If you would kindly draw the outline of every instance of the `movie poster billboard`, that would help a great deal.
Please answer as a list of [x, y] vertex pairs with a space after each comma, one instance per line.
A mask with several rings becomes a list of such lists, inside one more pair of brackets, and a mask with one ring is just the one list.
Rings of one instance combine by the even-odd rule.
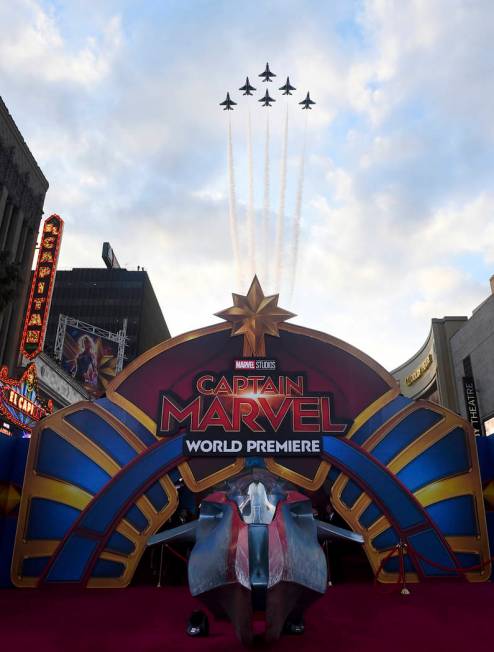
[[67, 325], [63, 343], [61, 364], [64, 369], [80, 383], [92, 397], [101, 396], [105, 391], [108, 384], [116, 375], [118, 351], [118, 342], [112, 341], [98, 335], [93, 334], [74, 326]]

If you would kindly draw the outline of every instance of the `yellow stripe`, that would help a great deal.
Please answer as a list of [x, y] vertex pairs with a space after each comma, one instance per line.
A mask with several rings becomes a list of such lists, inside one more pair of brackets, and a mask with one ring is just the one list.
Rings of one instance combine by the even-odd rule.
[[395, 475], [411, 462], [439, 441], [449, 435], [455, 427], [443, 421], [426, 431], [409, 445], [395, 456], [392, 461], [387, 464], [388, 469]]
[[274, 458], [265, 458], [266, 468], [273, 473], [289, 481], [310, 491], [316, 491], [322, 486], [327, 476], [330, 467], [329, 463], [322, 461], [320, 463], [313, 478], [309, 478], [276, 462]]
[[[342, 492], [347, 484], [349, 479], [344, 473], [341, 473], [335, 481], [332, 486], [331, 490], [332, 496], [336, 499], [340, 501]], [[345, 505], [345, 509], [350, 509], [350, 508]]]
[[380, 516], [367, 530], [368, 535], [369, 539], [369, 542], [392, 526], [390, 524], [390, 523], [384, 515]]
[[126, 568], [128, 561], [128, 557], [117, 553], [107, 551], [103, 551], [100, 556], [99, 558], [120, 563], [122, 563]]
[[[100, 449], [95, 443], [74, 427], [64, 420], [61, 412], [57, 412], [49, 417], [50, 421], [49, 426], [60, 436], [66, 441], [98, 465], [112, 477], [122, 468], [105, 452]], [[90, 406], [90, 403], [78, 405], [78, 409], [83, 409]]]
[[129, 413], [138, 421], [157, 439], [156, 432], [157, 428], [156, 423], [147, 415], [136, 406], [116, 392], [107, 389], [107, 397], [113, 402], [118, 405]]
[[23, 547], [23, 553], [24, 559], [29, 558], [52, 556], [61, 542], [57, 540], [47, 540], [33, 540], [26, 542]]
[[82, 511], [88, 505], [92, 498], [91, 494], [67, 482], [41, 476], [36, 476], [31, 492], [32, 497], [46, 498], [69, 506]]
[[392, 429], [410, 414], [416, 411], [416, 404], [408, 404], [399, 411], [389, 418], [390, 419], [383, 424], [366, 440], [362, 446], [365, 450], [370, 451], [374, 449], [388, 434]]
[[422, 506], [427, 507], [433, 504], [449, 498], [456, 497], [464, 495], [468, 495], [472, 496], [471, 478], [471, 474], [463, 474], [458, 476], [437, 480], [423, 487], [415, 492], [415, 496]]
[[384, 394], [364, 409], [355, 419], [350, 430], [345, 436], [346, 438], [351, 439], [361, 426], [365, 423], [375, 414], [386, 405], [399, 395], [399, 388], [396, 387], [389, 390]]
[[187, 487], [194, 492], [200, 492], [232, 476], [237, 474], [244, 468], [245, 462], [245, 458], [237, 458], [235, 462], [200, 480], [196, 480], [191, 468], [187, 462], [184, 462], [178, 465], [178, 469]]
[[481, 555], [481, 544], [479, 540], [475, 537], [471, 536], [447, 536], [446, 540], [449, 544], [455, 553], [472, 553], [476, 554]]

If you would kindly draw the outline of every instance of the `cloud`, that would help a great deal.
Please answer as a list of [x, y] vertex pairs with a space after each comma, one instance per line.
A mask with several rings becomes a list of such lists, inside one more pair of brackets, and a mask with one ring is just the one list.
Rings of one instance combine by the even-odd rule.
[[118, 50], [121, 40], [120, 22], [117, 16], [110, 18], [98, 36], [88, 36], [83, 46], [77, 52], [71, 52], [59, 29], [53, 14], [42, 9], [40, 5], [33, 0], [21, 0], [15, 3], [3, 4], [0, 8], [0, 23], [9, 27], [5, 29], [0, 45], [0, 69], [6, 76], [13, 73], [35, 82], [38, 86], [42, 84], [65, 83], [89, 87], [100, 82], [106, 78], [111, 68], [113, 58]]
[[[276, 2], [244, 6], [241, 20], [235, 3], [196, 3], [193, 10], [183, 3], [142, 3], [106, 1], [60, 5], [48, 1], [22, 0], [0, 5], [0, 21], [5, 35], [0, 45], [0, 72], [5, 100], [50, 183], [44, 211], [59, 213], [67, 220], [60, 266], [100, 266], [101, 243], [109, 239], [120, 261], [131, 267], [146, 266], [173, 335], [215, 321], [213, 313], [230, 304], [230, 292], [247, 290], [236, 286], [228, 227], [226, 160], [226, 129], [228, 117], [233, 125], [241, 239], [245, 242], [246, 182], [246, 129], [249, 106], [254, 130], [255, 190], [259, 236], [261, 232], [265, 111], [237, 91], [247, 74], [259, 91], [263, 85], [257, 76], [267, 60], [277, 75], [274, 93], [288, 74], [297, 91], [290, 104], [286, 242], [290, 243], [303, 133], [308, 130], [300, 257], [293, 305], [287, 305], [289, 262], [279, 303], [298, 313], [297, 322], [332, 333], [362, 348], [388, 367], [395, 367], [419, 349], [429, 330], [431, 317], [468, 313], [486, 295], [494, 251], [493, 126], [494, 90], [490, 73], [494, 58], [490, 45], [494, 6], [489, 2], [468, 3], [461, 0], [343, 3], [296, 2]], [[271, 112], [271, 205], [273, 223], [278, 206], [279, 160], [286, 98], [279, 97]], [[232, 116], [220, 111], [218, 105], [228, 89], [239, 103]], [[296, 105], [309, 89], [317, 104], [308, 117]]]

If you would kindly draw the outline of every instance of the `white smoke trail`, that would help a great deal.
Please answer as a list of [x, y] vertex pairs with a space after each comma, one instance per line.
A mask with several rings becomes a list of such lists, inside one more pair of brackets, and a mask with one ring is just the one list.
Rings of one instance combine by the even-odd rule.
[[253, 164], [252, 132], [251, 117], [251, 112], [249, 107], [248, 118], [248, 140], [247, 144], [248, 148], [248, 200], [247, 217], [249, 236], [249, 250], [250, 272], [250, 278], [253, 278], [256, 271], [256, 219], [254, 207], [254, 187]]
[[277, 223], [276, 246], [276, 282], [275, 291], [279, 291], [281, 286], [283, 267], [283, 252], [285, 224], [285, 208], [286, 186], [287, 157], [288, 135], [288, 107], [287, 105], [285, 120], [283, 145], [280, 175], [280, 192], [278, 216]]
[[242, 279], [240, 263], [237, 212], [237, 208], [235, 182], [232, 138], [231, 119], [229, 119], [228, 136], [228, 147], [227, 151], [229, 182], [229, 214], [230, 232], [238, 286], [242, 287]]
[[300, 234], [302, 201], [303, 197], [304, 175], [305, 161], [306, 145], [307, 129], [308, 115], [306, 115], [303, 138], [302, 150], [301, 153], [299, 167], [299, 174], [295, 207], [293, 238], [293, 250], [290, 280], [290, 288], [289, 299], [292, 301], [295, 284], [298, 262], [298, 255]]
[[263, 214], [263, 231], [264, 273], [266, 287], [269, 287], [270, 280], [269, 249], [270, 215], [270, 136], [269, 111], [266, 111], [266, 124], [265, 139], [264, 162], [264, 191]]

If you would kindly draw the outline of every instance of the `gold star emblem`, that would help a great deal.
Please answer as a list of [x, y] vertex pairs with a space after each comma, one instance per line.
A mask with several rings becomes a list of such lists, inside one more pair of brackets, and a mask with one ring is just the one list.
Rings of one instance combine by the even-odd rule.
[[214, 314], [231, 323], [232, 327], [231, 336], [244, 335], [243, 353], [244, 357], [256, 356], [265, 358], [266, 352], [264, 335], [279, 337], [278, 324], [297, 315], [277, 306], [279, 294], [265, 296], [257, 277], [255, 275], [253, 280], [246, 296], [232, 293], [234, 306]]

